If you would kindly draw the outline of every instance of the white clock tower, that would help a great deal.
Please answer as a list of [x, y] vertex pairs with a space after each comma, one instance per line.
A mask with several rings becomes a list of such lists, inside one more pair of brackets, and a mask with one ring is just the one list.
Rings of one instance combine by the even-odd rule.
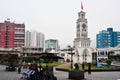
[[75, 55], [73, 57], [73, 62], [81, 63], [85, 62], [90, 63], [92, 62], [92, 48], [91, 50], [90, 45], [91, 41], [89, 37], [88, 39], [88, 27], [87, 23], [88, 23], [87, 19], [85, 17], [85, 12], [83, 11], [83, 7], [81, 4], [81, 10], [78, 14], [78, 18], [76, 24], [77, 24], [76, 29], [76, 38], [74, 40], [75, 51]]

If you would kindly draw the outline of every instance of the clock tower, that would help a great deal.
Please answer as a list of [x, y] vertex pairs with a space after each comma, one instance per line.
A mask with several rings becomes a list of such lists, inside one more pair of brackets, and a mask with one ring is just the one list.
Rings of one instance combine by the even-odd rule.
[[76, 29], [77, 27], [77, 35], [76, 33], [77, 36], [75, 37], [80, 38], [87, 38], [88, 30], [87, 23], [87, 19], [85, 19], [85, 12], [82, 11], [78, 13], [77, 25]]
[[73, 58], [73, 62], [76, 62], [81, 63], [86, 62], [91, 63], [92, 61], [92, 53], [91, 55], [92, 51], [92, 48], [91, 50], [90, 45], [91, 41], [89, 37], [88, 39], [88, 23], [87, 25], [88, 22], [86, 18], [85, 17], [85, 12], [83, 11], [83, 7], [80, 9], [82, 9], [78, 14], [78, 18], [76, 24], [76, 38], [74, 39], [75, 53], [74, 57]]

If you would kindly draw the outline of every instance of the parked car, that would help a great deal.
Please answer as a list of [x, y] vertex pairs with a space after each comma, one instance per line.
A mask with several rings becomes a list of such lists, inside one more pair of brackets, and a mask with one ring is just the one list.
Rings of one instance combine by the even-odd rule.
[[7, 66], [5, 70], [8, 71], [16, 71], [16, 68], [13, 66]]
[[13, 63], [10, 63], [6, 68], [5, 70], [8, 71], [16, 71], [16, 68]]

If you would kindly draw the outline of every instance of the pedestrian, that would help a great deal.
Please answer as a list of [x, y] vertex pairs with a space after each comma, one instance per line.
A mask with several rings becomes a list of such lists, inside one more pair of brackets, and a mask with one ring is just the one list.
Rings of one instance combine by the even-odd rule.
[[22, 73], [21, 72], [21, 67], [19, 65], [18, 70], [18, 74]]
[[79, 66], [78, 63], [76, 63], [74, 64], [75, 70], [79, 70]]
[[25, 80], [24, 79], [30, 80], [31, 74], [32, 72], [32, 68], [30, 66], [27, 71], [23, 71], [22, 74], [21, 79]]

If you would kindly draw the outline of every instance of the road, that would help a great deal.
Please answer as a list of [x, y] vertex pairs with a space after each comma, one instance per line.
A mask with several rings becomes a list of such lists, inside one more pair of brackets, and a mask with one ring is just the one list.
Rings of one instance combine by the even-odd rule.
[[[89, 78], [89, 80], [116, 80], [120, 79], [120, 72], [93, 72], [89, 75], [86, 71], [85, 76], [86, 79]], [[0, 80], [20, 80], [20, 78], [21, 74], [19, 74], [16, 72], [9, 72], [5, 71], [5, 66], [4, 65], [0, 65]], [[69, 80], [68, 77], [68, 72], [58, 71], [56, 71], [55, 69], [54, 74], [57, 78], [57, 80]]]

